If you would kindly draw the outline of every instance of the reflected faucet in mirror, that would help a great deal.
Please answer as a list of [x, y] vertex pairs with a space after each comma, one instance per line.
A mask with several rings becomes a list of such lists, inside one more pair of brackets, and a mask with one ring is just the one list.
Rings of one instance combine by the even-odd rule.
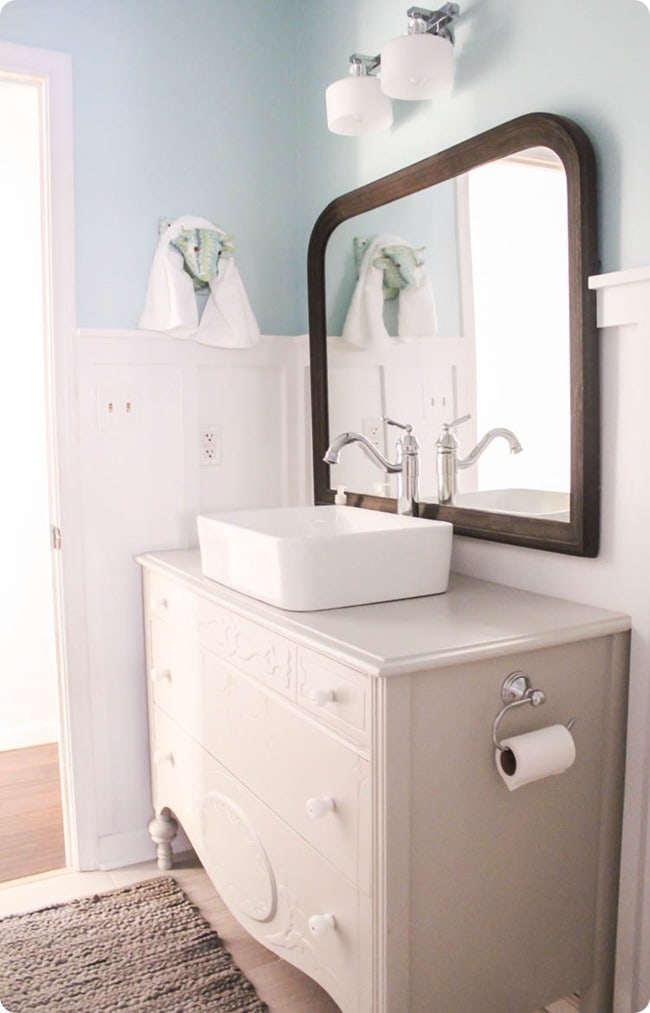
[[465, 458], [458, 457], [459, 441], [451, 430], [470, 419], [472, 414], [467, 414], [451, 422], [443, 424], [442, 431], [436, 443], [436, 464], [438, 503], [442, 505], [454, 505], [457, 496], [458, 470], [473, 466], [493, 440], [499, 438], [506, 439], [511, 454], [519, 454], [523, 449], [516, 435], [509, 428], [497, 427], [489, 430]]
[[381, 421], [404, 431], [396, 443], [396, 462], [389, 461], [365, 435], [352, 431], [340, 433], [332, 442], [325, 453], [323, 460], [329, 464], [337, 464], [343, 447], [353, 443], [358, 443], [370, 459], [387, 474], [396, 474], [398, 478], [397, 501], [397, 513], [409, 516], [418, 516], [420, 453], [420, 445], [413, 432], [413, 427], [409, 424], [403, 424], [385, 416]]

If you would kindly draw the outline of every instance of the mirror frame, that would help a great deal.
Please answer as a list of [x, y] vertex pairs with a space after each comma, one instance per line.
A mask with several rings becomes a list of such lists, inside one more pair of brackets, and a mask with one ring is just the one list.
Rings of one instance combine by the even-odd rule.
[[[452, 522], [456, 534], [569, 554], [593, 557], [598, 554], [600, 507], [599, 347], [596, 320], [596, 293], [588, 288], [588, 276], [598, 273], [596, 167], [592, 145], [583, 130], [569, 119], [550, 113], [531, 113], [513, 120], [334, 199], [319, 216], [311, 234], [308, 252], [308, 285], [314, 497], [316, 505], [334, 503], [334, 491], [330, 486], [328, 465], [322, 460], [331, 439], [329, 432], [325, 272], [325, 252], [330, 236], [337, 226], [351, 218], [457, 176], [483, 164], [532, 147], [547, 146], [559, 156], [566, 171], [568, 204], [571, 452], [570, 522], [565, 522], [457, 507], [421, 503], [418, 515]], [[349, 505], [387, 511], [396, 510], [396, 500], [351, 491], [347, 493]]]

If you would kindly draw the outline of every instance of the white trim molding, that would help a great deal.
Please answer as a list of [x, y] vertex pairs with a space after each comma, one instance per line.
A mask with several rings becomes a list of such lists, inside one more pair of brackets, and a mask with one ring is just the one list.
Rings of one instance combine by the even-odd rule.
[[63, 532], [62, 551], [55, 553], [54, 567], [59, 609], [58, 652], [63, 795], [66, 815], [66, 854], [68, 864], [79, 869], [97, 867], [96, 788], [91, 718], [83, 545], [76, 348], [75, 344], [76, 308], [74, 225], [72, 60], [69, 54], [0, 42], [0, 72], [40, 84], [43, 104], [44, 196], [44, 241], [46, 246], [47, 348], [50, 390], [48, 407], [52, 466], [50, 521]]
[[613, 327], [650, 321], [650, 267], [646, 267], [596, 275], [589, 278], [589, 288], [597, 291], [597, 320], [599, 328]]

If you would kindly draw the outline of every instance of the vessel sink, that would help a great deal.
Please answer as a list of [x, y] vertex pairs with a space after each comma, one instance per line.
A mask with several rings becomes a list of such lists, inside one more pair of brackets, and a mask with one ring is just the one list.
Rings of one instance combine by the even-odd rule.
[[507, 488], [494, 490], [481, 490], [457, 495], [455, 504], [460, 507], [496, 512], [539, 517], [562, 521], [569, 521], [570, 502], [568, 493], [544, 490], [530, 489]]
[[346, 506], [310, 506], [231, 511], [199, 515], [197, 521], [202, 571], [205, 576], [235, 590], [284, 609], [295, 611], [312, 611], [443, 593], [448, 587], [453, 526], [447, 522], [416, 518]]

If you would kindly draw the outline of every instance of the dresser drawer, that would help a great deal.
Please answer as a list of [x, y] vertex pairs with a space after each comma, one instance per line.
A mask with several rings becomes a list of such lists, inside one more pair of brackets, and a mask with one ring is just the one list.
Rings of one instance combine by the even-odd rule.
[[256, 939], [318, 981], [347, 1012], [370, 1008], [369, 998], [360, 992], [369, 980], [367, 963], [370, 951], [371, 900], [361, 892], [196, 743], [168, 715], [154, 709], [154, 738], [161, 761], [155, 765], [156, 805], [169, 807], [175, 812], [218, 892], [240, 922]]
[[294, 707], [270, 695], [212, 656], [203, 654], [203, 682], [208, 717], [204, 726], [209, 732], [203, 745], [318, 850], [365, 890], [369, 892], [370, 846], [370, 777], [368, 761], [354, 749], [316, 724]]
[[295, 699], [296, 673], [296, 647], [292, 642], [275, 633], [257, 625], [205, 599], [199, 599], [198, 606], [199, 621], [198, 626], [200, 643], [203, 647], [239, 668], [248, 675], [260, 681], [289, 699]]
[[180, 725], [189, 729], [191, 725], [200, 727], [196, 719], [203, 714], [204, 702], [202, 698], [201, 682], [202, 650], [196, 637], [184, 635], [164, 621], [152, 615], [149, 626], [150, 640], [148, 674], [151, 686], [151, 695], [154, 702], [173, 717]]
[[346, 666], [308, 649], [300, 648], [298, 652], [297, 696], [298, 704], [308, 711], [318, 720], [336, 729], [360, 744], [370, 746], [370, 680]]
[[156, 617], [170, 623], [176, 628], [189, 634], [195, 634], [198, 629], [198, 598], [192, 591], [155, 573], [148, 573], [147, 600], [148, 612], [151, 617]]
[[322, 728], [291, 704], [286, 703], [224, 661], [178, 635], [159, 622], [152, 620], [153, 698], [159, 708], [175, 719], [202, 747], [261, 798], [328, 859], [368, 893], [370, 868], [370, 785], [368, 761], [351, 747]]

